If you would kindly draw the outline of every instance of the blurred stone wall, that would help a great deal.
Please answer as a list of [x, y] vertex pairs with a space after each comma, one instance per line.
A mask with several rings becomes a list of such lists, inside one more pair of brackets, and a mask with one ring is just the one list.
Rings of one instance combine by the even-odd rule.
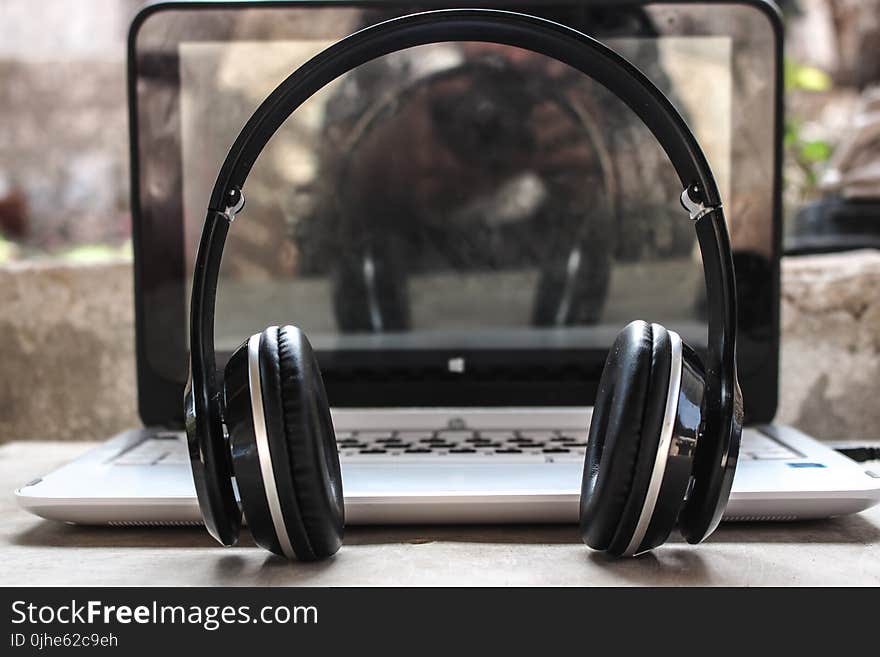
[[880, 439], [880, 251], [865, 250], [841, 254], [788, 258], [783, 260], [783, 275], [781, 319], [782, 337], [780, 401], [778, 419], [823, 439]]
[[[861, 94], [880, 82], [880, 0], [782, 0], [786, 18], [785, 52], [788, 77], [785, 96], [786, 128], [784, 203], [787, 217], [792, 217], [802, 205], [822, 196], [818, 182], [827, 170], [829, 157], [852, 129]], [[811, 68], [808, 84], [794, 72], [803, 67]], [[809, 155], [802, 153], [801, 147], [808, 144], [820, 147]]]
[[815, 66], [831, 74], [837, 85], [861, 88], [880, 80], [880, 0], [782, 0], [790, 17], [786, 48], [787, 54], [801, 62]]
[[89, 0], [73, 3], [68, 0], [3, 0], [0, 4], [0, 136], [0, 234], [19, 243], [25, 252], [51, 252], [80, 243], [122, 243], [130, 233], [128, 169], [128, 134], [126, 113], [125, 42], [129, 21], [141, 3], [134, 0]]
[[43, 264], [25, 261], [0, 266], [0, 437], [0, 441], [27, 439], [53, 439], [76, 440], [105, 438], [124, 428], [138, 425], [135, 376], [134, 341], [133, 278], [131, 263], [123, 261], [94, 265], [72, 264]]
[[[46, 265], [22, 263], [0, 267], [0, 364], [0, 442], [24, 439], [101, 439], [137, 424], [131, 265], [123, 261], [99, 265]], [[878, 399], [880, 364], [880, 252], [864, 251], [848, 254], [791, 258], [783, 260], [782, 368], [778, 419], [821, 439], [880, 438], [880, 403]]]

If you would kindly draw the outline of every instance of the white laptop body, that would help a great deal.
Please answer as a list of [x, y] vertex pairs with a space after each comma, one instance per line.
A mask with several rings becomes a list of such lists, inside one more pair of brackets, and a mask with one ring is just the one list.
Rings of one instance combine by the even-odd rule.
[[[582, 442], [589, 419], [589, 409], [534, 409], [452, 410], [335, 410], [333, 419], [339, 435], [347, 524], [439, 523], [524, 523], [577, 522], [584, 448], [552, 446]], [[135, 525], [197, 524], [201, 521], [182, 433], [137, 430], [121, 434], [67, 465], [16, 490], [19, 505], [44, 518], [84, 524]], [[792, 428], [777, 426], [746, 429], [726, 520], [789, 520], [827, 517], [858, 512], [880, 502], [880, 479], [849, 459]], [[404, 445], [443, 445], [428, 452], [383, 447], [396, 438]], [[469, 449], [482, 435], [501, 447]]]

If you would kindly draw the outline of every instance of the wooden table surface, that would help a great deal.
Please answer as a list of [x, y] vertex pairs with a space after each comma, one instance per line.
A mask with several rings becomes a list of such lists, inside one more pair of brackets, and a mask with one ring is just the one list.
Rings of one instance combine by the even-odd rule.
[[725, 524], [705, 543], [695, 548], [676, 538], [660, 549], [636, 559], [612, 560], [592, 552], [580, 542], [575, 526], [471, 526], [347, 527], [345, 545], [334, 558], [316, 564], [289, 563], [256, 547], [246, 534], [234, 549], [216, 546], [206, 532], [197, 528], [139, 529], [77, 527], [39, 519], [19, 509], [14, 500], [14, 488], [81, 454], [95, 443], [77, 442], [18, 442], [0, 446], [0, 479], [4, 487], [0, 500], [0, 583], [7, 585], [390, 585], [880, 585], [880, 506], [853, 517], [793, 523]]

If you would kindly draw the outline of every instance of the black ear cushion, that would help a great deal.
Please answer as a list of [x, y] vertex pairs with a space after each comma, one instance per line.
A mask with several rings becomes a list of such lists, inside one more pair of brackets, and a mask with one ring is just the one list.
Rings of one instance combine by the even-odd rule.
[[652, 359], [647, 391], [644, 401], [644, 411], [639, 441], [639, 447], [627, 500], [622, 510], [616, 531], [608, 549], [610, 553], [620, 555], [625, 551], [636, 529], [653, 471], [666, 408], [672, 361], [672, 344], [668, 331], [660, 325], [652, 324]]
[[[302, 560], [313, 560], [317, 558], [309, 540], [301, 515], [298, 502], [293, 484], [285, 430], [278, 337], [279, 333], [277, 327], [269, 327], [261, 335], [259, 345], [259, 372], [266, 432], [271, 455], [272, 469], [281, 509], [290, 543], [297, 557]], [[258, 527], [261, 534], [270, 531], [275, 534], [275, 528], [273, 524], [266, 528]], [[271, 523], [271, 518], [261, 515], [253, 519], [261, 523], [265, 520]], [[277, 551], [274, 544], [270, 543], [272, 551], [283, 555], [279, 544]], [[250, 526], [253, 521], [249, 515], [247, 519]], [[251, 528], [252, 533], [257, 537], [257, 533]], [[247, 503], [244, 510], [248, 513]]]
[[580, 527], [584, 542], [596, 550], [607, 550], [611, 544], [628, 499], [637, 461], [653, 354], [652, 326], [642, 321], [636, 321], [629, 324], [619, 333], [609, 352], [600, 380], [591, 421], [583, 474], [580, 504]]
[[315, 355], [305, 335], [296, 327], [286, 326], [278, 329], [278, 340], [284, 422], [284, 426], [291, 477], [303, 525], [316, 559], [334, 554], [341, 547], [344, 524], [344, 508], [341, 473], [335, 436], [323, 382]]
[[267, 437], [269, 442], [276, 487], [290, 542], [298, 558], [302, 560], [320, 559], [335, 553], [341, 545], [344, 521], [341, 477], [333, 429], [322, 381], [311, 347], [303, 334], [293, 327], [270, 327], [262, 334], [260, 342], [260, 376]]

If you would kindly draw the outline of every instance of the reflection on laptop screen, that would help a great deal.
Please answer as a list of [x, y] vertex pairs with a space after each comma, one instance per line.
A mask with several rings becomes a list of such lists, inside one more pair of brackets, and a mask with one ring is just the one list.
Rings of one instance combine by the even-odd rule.
[[[516, 48], [481, 43], [447, 43], [417, 47], [374, 60], [330, 84], [289, 117], [256, 162], [245, 188], [246, 206], [228, 240], [221, 274], [216, 324], [217, 348], [226, 352], [268, 325], [293, 323], [305, 330], [327, 366], [357, 367], [381, 353], [387, 362], [443, 367], [460, 351], [464, 369], [495, 352], [519, 352], [524, 366], [568, 353], [576, 362], [599, 361], [618, 330], [634, 317], [664, 323], [696, 346], [705, 345], [705, 302], [699, 254], [692, 225], [678, 203], [680, 184], [664, 153], [634, 113], [597, 83], [552, 59]], [[658, 5], [621, 11], [560, 6], [535, 11], [592, 33], [636, 64], [670, 98], [694, 130], [713, 168], [726, 206], [735, 250], [765, 264], [773, 258], [773, 104], [774, 68], [765, 56], [773, 34], [758, 12], [734, 5], [717, 7]], [[173, 135], [182, 177], [177, 209], [183, 230], [180, 305], [184, 310], [195, 252], [211, 187], [231, 141], [265, 96], [292, 71], [335, 40], [405, 9], [311, 8], [159, 13], [141, 28], [143, 51], [161, 49], [174, 61]], [[770, 306], [751, 312], [762, 328], [773, 320]], [[756, 344], [745, 329], [741, 351], [754, 358]], [[162, 189], [143, 179], [145, 203]], [[435, 363], [425, 354], [443, 352]], [[769, 263], [758, 268], [769, 279]]]
[[[219, 348], [232, 349], [246, 336], [268, 325], [296, 321], [319, 348], [374, 347], [402, 348], [589, 347], [609, 345], [608, 325], [615, 327], [637, 315], [683, 328], [701, 341], [701, 276], [692, 229], [675, 201], [680, 184], [660, 148], [635, 115], [596, 83], [550, 59], [512, 48], [469, 43], [424, 46], [378, 59], [331, 85], [294, 114], [260, 157], [248, 182], [247, 208], [225, 252], [217, 320]], [[257, 103], [288, 73], [330, 43], [306, 38], [301, 41], [184, 43], [180, 45], [182, 150], [185, 175], [184, 210], [188, 235], [197, 235], [223, 148]], [[663, 72], [663, 85], [693, 123], [715, 169], [725, 199], [730, 186], [731, 42], [729, 37], [608, 40], [611, 46], [635, 59], [644, 58]], [[687, 88], [718, 87], [708, 103]]]

